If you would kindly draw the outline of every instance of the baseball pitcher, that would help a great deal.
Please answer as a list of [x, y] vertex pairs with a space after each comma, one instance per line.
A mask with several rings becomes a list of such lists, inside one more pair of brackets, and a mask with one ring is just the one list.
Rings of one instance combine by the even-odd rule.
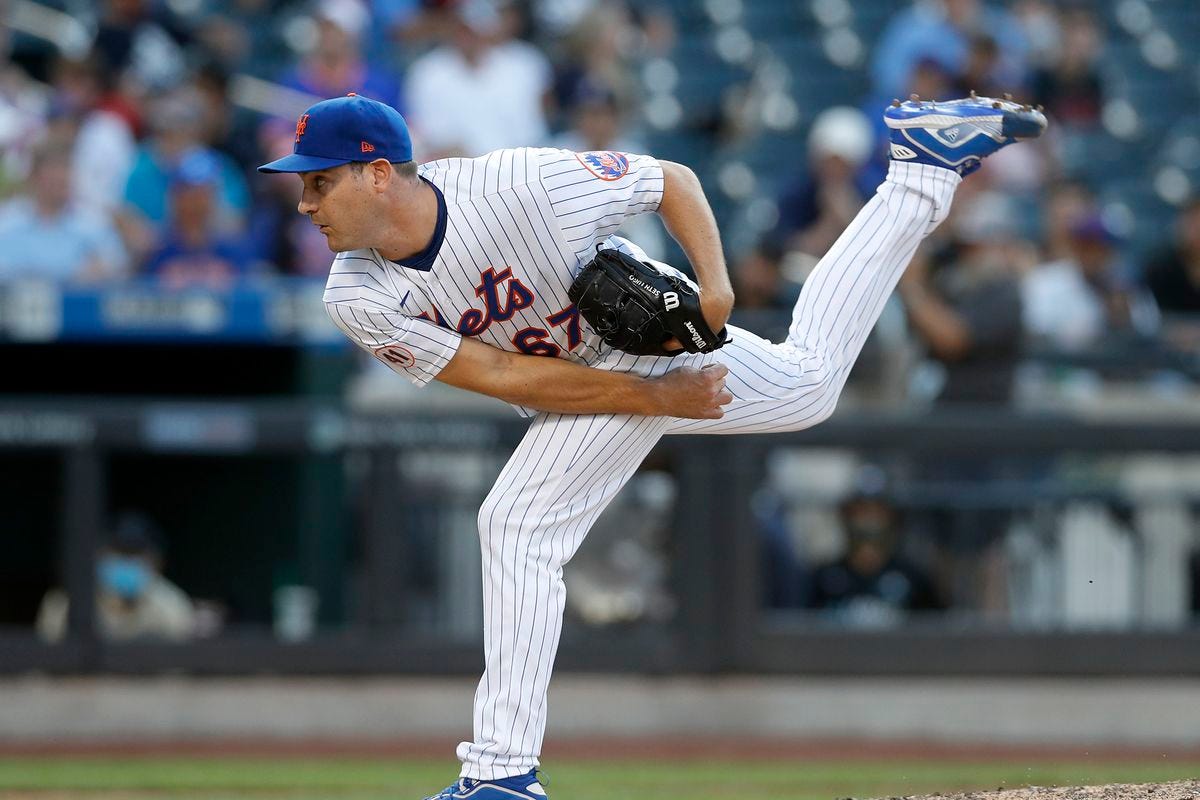
[[[662, 435], [750, 433], [804, 429], [828, 418], [869, 332], [919, 243], [947, 214], [958, 182], [1004, 145], [1040, 135], [1047, 123], [1039, 111], [1004, 100], [976, 97], [950, 102], [896, 102], [884, 112], [891, 135], [891, 164], [886, 180], [809, 276], [799, 296], [786, 340], [774, 343], [726, 323], [734, 301], [717, 226], [696, 176], [684, 165], [628, 153], [527, 148], [496, 151], [475, 159], [449, 158], [417, 166], [404, 118], [388, 106], [353, 94], [316, 103], [298, 119], [293, 153], [258, 169], [298, 174], [304, 185], [298, 207], [326, 237], [334, 258], [324, 298], [332, 319], [351, 340], [418, 386], [433, 380], [503, 399], [533, 421], [477, 515], [483, 567], [485, 671], [475, 696], [473, 740], [460, 744], [461, 778], [431, 798], [493, 800], [546, 797], [537, 770], [547, 716], [547, 692], [565, 609], [563, 569], [596, 519]], [[647, 212], [658, 213], [698, 276], [695, 284], [667, 265], [653, 262], [634, 244], [613, 235], [624, 219]]]

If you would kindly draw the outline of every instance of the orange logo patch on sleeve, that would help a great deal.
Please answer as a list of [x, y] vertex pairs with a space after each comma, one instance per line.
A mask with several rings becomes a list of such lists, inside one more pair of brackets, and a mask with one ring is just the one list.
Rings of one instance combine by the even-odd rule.
[[628, 173], [630, 166], [628, 158], [624, 153], [612, 151], [590, 151], [575, 154], [578, 161], [594, 176], [605, 181], [616, 181]]

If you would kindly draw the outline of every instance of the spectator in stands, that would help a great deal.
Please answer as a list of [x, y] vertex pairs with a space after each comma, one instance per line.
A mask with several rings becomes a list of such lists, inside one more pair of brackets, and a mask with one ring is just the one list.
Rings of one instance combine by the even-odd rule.
[[296, 65], [283, 75], [280, 82], [284, 85], [320, 98], [334, 97], [353, 92], [390, 104], [404, 110], [405, 106], [400, 93], [400, 84], [390, 73], [370, 63], [363, 57], [362, 37], [372, 22], [369, 8], [360, 0], [323, 0], [317, 6], [315, 16], [317, 36], [315, 46]]
[[1062, 12], [1060, 45], [1049, 63], [1036, 70], [1032, 78], [1031, 95], [1033, 101], [1045, 106], [1047, 114], [1059, 125], [1082, 129], [1091, 129], [1099, 125], [1104, 103], [1105, 90], [1099, 67], [1099, 58], [1103, 45], [1102, 34], [1092, 11], [1083, 6], [1075, 6]]
[[1177, 218], [1174, 241], [1152, 256], [1145, 270], [1145, 280], [1161, 311], [1171, 313], [1200, 314], [1200, 195], [1196, 195], [1183, 207]]
[[779, 200], [779, 220], [772, 236], [787, 243], [789, 248], [819, 258], [824, 254], [857, 213], [874, 187], [863, 185], [860, 171], [874, 153], [875, 141], [872, 125], [861, 111], [845, 105], [824, 110], [816, 117], [808, 137], [808, 173], [788, 188]]
[[998, 96], [1010, 91], [1015, 87], [1002, 85], [996, 82], [996, 76], [1002, 72], [999, 68], [1001, 54], [995, 39], [986, 33], [975, 33], [969, 37], [969, 41], [966, 58], [960, 72], [955, 77], [951, 94], [955, 97], [962, 97], [975, 90], [979, 95]]
[[745, 325], [771, 341], [778, 341], [786, 337], [790, 320], [790, 312], [800, 291], [800, 284], [785, 275], [784, 265], [789, 255], [781, 243], [767, 236], [733, 263], [730, 274], [738, 300], [732, 319], [735, 324]]
[[[930, 360], [912, 373], [909, 388], [915, 396], [932, 397], [936, 407], [1003, 407], [1012, 402], [1022, 347], [1020, 275], [1036, 263], [1036, 247], [1023, 239], [1014, 201], [1009, 196], [988, 189], [956, 198], [956, 206], [943, 228], [942, 252], [921, 249], [901, 280], [899, 290], [915, 340], [923, 344]], [[908, 526], [940, 546], [940, 564], [952, 566], [951, 574], [970, 575], [965, 566], [986, 562], [988, 550], [1009, 526], [1010, 514], [999, 509], [952, 506], [921, 510], [908, 516]], [[960, 452], [919, 456], [913, 466], [913, 477], [930, 486], [953, 486], [967, 494], [1011, 475], [1013, 468], [1008, 460], [995, 454]], [[954, 585], [955, 596], [962, 596], [965, 587]], [[967, 596], [980, 592], [979, 586], [971, 586]]]
[[445, 3], [429, 2], [422, 0], [370, 0], [371, 15], [375, 32], [370, 47], [371, 52], [378, 52], [387, 48], [421, 47], [436, 40], [443, 34], [446, 23]]
[[1100, 213], [1092, 213], [1076, 221], [1071, 230], [1071, 252], [1067, 258], [1039, 266], [1025, 277], [1020, 288], [1023, 299], [1025, 329], [1031, 335], [1065, 350], [1085, 348], [1095, 344], [1107, 335], [1126, 333], [1150, 335], [1156, 330], [1158, 317], [1152, 297], [1130, 285], [1120, 260], [1119, 239]]
[[[894, 99], [895, 95], [876, 94], [859, 108], [873, 127], [875, 144], [872, 150], [872, 156], [860, 173], [860, 185], [869, 188], [868, 195], [885, 179], [890, 165], [889, 152], [889, 131], [879, 110]], [[954, 77], [941, 62], [934, 58], [921, 58], [913, 65], [911, 74], [906, 79], [901, 97], [907, 97], [914, 93], [923, 98], [938, 100], [953, 99]]]
[[[935, 58], [922, 58], [914, 66], [907, 83], [907, 89], [902, 93], [904, 98], [914, 93], [923, 98], [941, 100], [954, 98], [954, 76]], [[867, 114], [873, 120], [877, 117], [882, 118], [881, 113]], [[886, 131], [886, 126], [880, 122], [881, 130]]]
[[10, 34], [6, 26], [0, 21], [0, 196], [4, 196], [10, 184], [19, 183], [27, 173], [29, 152], [41, 131], [48, 113], [48, 103], [38, 84], [21, 68], [10, 60]]
[[1161, 332], [1162, 342], [1182, 353], [1200, 352], [1200, 194], [1185, 204], [1177, 216], [1173, 241], [1152, 255], [1143, 271], [1145, 286], [1152, 294], [1160, 311], [1164, 314]]
[[1044, 65], [1055, 60], [1060, 49], [1062, 35], [1060, 14], [1055, 0], [1015, 0], [1009, 6], [1021, 27], [1029, 47], [1029, 61], [1031, 65]]
[[643, 147], [642, 143], [630, 136], [626, 122], [626, 116], [616, 89], [604, 84], [587, 80], [579, 83], [568, 105], [571, 126], [554, 140], [555, 146], [578, 152], [614, 150], [624, 152], [640, 152]]
[[170, 178], [170, 215], [163, 239], [146, 264], [145, 273], [154, 278], [166, 289], [198, 287], [213, 289], [228, 289], [247, 272], [247, 253], [241, 240], [222, 233], [215, 221], [216, 196], [220, 187], [221, 165], [214, 152], [204, 149], [194, 149], [183, 156]]
[[[117, 518], [115, 528], [100, 554], [97, 563], [96, 609], [97, 633], [103, 638], [116, 641], [158, 639], [178, 641], [189, 638], [193, 631], [194, 611], [192, 602], [184, 592], [163, 576], [163, 554], [162, 535], [153, 522], [139, 513], [127, 512]], [[36, 623], [39, 635], [49, 642], [61, 641], [66, 633], [70, 600], [62, 589], [53, 589], [43, 599]]]
[[203, 122], [200, 128], [201, 143], [229, 157], [229, 167], [236, 165], [243, 175], [254, 174], [253, 167], [260, 163], [262, 153], [258, 150], [256, 137], [260, 118], [247, 112], [238, 113], [229, 97], [230, 76], [216, 61], [208, 61], [197, 68], [192, 84], [198, 98], [203, 105]]
[[95, 54], [83, 59], [59, 58], [53, 69], [53, 128], [75, 138], [71, 158], [73, 184], [72, 195], [80, 205], [113, 212], [120, 208], [127, 179], [133, 167], [137, 146], [135, 136], [141, 121], [140, 111], [132, 101], [116, 91], [113, 74]]
[[465, 0], [454, 7], [450, 42], [417, 59], [410, 68], [405, 92], [409, 105], [409, 118], [427, 160], [448, 155], [478, 156], [496, 149], [545, 143], [549, 134], [544, 110], [553, 75], [546, 57], [536, 48], [507, 34], [499, 10], [491, 0]]
[[537, 41], [557, 42], [577, 36], [581, 41], [567, 43], [567, 49], [579, 52], [587, 47], [588, 30], [595, 32], [592, 38], [606, 40], [599, 44], [602, 49], [616, 48], [627, 52], [633, 45], [642, 55], [652, 56], [667, 55], [675, 42], [676, 34], [673, 11], [668, 4], [652, 3], [636, 3], [629, 0], [532, 0], [527, 3]]
[[735, 289], [738, 310], [774, 310], [787, 311], [794, 307], [800, 288], [798, 284], [784, 276], [782, 268], [786, 252], [778, 241], [767, 237], [736, 262], [731, 274]]
[[71, 197], [71, 140], [51, 137], [45, 140], [34, 150], [27, 189], [0, 207], [0, 282], [21, 278], [36, 278], [68, 283], [98, 283], [118, 279], [126, 273], [127, 261], [119, 234], [102, 209], [76, 204]]
[[[128, 207], [157, 232], [168, 218], [170, 194], [168, 190], [171, 178], [184, 154], [204, 144], [206, 100], [193, 86], [185, 85], [161, 96], [152, 102], [149, 118], [152, 126], [151, 136], [140, 148], [125, 188], [125, 197]], [[242, 171], [231, 157], [217, 152], [215, 156], [218, 162], [217, 223], [223, 230], [236, 231], [241, 229], [249, 203], [249, 191]]]
[[953, 238], [949, 256], [938, 261], [942, 265], [935, 276], [930, 274], [931, 253], [919, 251], [898, 285], [912, 330], [932, 359], [943, 367], [945, 379], [937, 396], [938, 403], [1007, 404], [1011, 398], [1014, 373], [1020, 350], [1021, 300], [1017, 278], [1021, 261], [1028, 258], [1029, 246], [1021, 239], [1011, 201], [1003, 195], [988, 192], [964, 198], [951, 221]]
[[[606, 85], [588, 80], [581, 82], [568, 110], [572, 125], [553, 141], [554, 146], [577, 152], [597, 151], [646, 152], [645, 146], [630, 135], [624, 110], [616, 90]], [[619, 234], [639, 243], [651, 258], [662, 259], [666, 257], [663, 227], [656, 215], [648, 214], [628, 219], [622, 224]]]
[[149, 89], [162, 89], [176, 84], [184, 78], [187, 66], [185, 48], [192, 41], [188, 29], [172, 11], [172, 3], [153, 3], [148, 0], [107, 0], [103, 5], [94, 45], [106, 70], [118, 78], [128, 78]]
[[1022, 28], [1014, 16], [1004, 8], [984, 4], [981, 0], [933, 0], [929, 2], [916, 2], [911, 9], [897, 14], [888, 25], [876, 46], [872, 77], [876, 93], [889, 97], [904, 96], [905, 84], [917, 63], [924, 59], [937, 60], [951, 76], [964, 76], [970, 55], [972, 36], [986, 34], [994, 40], [998, 49], [998, 58], [989, 80], [990, 85], [1018, 88], [1024, 84], [1028, 49]]
[[1095, 197], [1084, 183], [1064, 180], [1050, 186], [1044, 200], [1044, 209], [1041, 216], [1043, 228], [1042, 235], [1042, 263], [1069, 259], [1073, 251], [1073, 229], [1080, 220], [1098, 213]]
[[228, 73], [243, 71], [253, 75], [270, 74], [280, 64], [289, 60], [291, 51], [284, 40], [283, 30], [290, 19], [278, 10], [276, 0], [227, 0], [223, 2], [207, 4], [202, 8], [200, 18], [195, 21], [195, 34], [208, 58]]
[[878, 467], [870, 465], [861, 469], [851, 494], [840, 504], [839, 511], [846, 543], [844, 553], [834, 561], [817, 567], [812, 577], [807, 607], [823, 610], [838, 621], [852, 627], [890, 627], [901, 623], [914, 611], [938, 610], [944, 608], [931, 579], [925, 571], [902, 555], [900, 545], [903, 533], [902, 516], [888, 492], [886, 477]]
[[558, 41], [562, 52], [556, 57], [553, 91], [554, 106], [568, 118], [580, 97], [597, 86], [605, 87], [623, 101], [638, 96], [638, 87], [628, 61], [632, 41], [636, 41], [636, 33], [629, 8], [621, 2], [587, 8]]

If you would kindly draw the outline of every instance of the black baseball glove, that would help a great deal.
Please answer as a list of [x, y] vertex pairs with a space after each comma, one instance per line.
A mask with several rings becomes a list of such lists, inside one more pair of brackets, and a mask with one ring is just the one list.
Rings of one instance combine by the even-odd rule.
[[[674, 275], [666, 274], [618, 249], [602, 248], [576, 277], [568, 293], [581, 315], [607, 344], [621, 351], [637, 355], [673, 356], [684, 352], [707, 353], [719, 348], [729, 341], [725, 327], [715, 334], [703, 317], [697, 291], [690, 283]], [[663, 344], [673, 337], [683, 345], [683, 350], [665, 350]]]

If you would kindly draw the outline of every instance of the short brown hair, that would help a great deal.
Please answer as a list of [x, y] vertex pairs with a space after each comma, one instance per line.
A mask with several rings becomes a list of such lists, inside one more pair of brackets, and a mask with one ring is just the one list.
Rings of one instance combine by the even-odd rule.
[[[411, 181], [416, 179], [417, 173], [417, 166], [415, 161], [410, 160], [403, 162], [390, 162], [395, 170], [401, 177]], [[366, 164], [371, 162], [358, 161], [350, 162], [352, 170], [357, 174], [361, 174]]]
[[393, 162], [393, 166], [398, 174], [407, 180], [412, 181], [417, 179], [417, 165], [415, 161], [410, 160], [405, 162]]

